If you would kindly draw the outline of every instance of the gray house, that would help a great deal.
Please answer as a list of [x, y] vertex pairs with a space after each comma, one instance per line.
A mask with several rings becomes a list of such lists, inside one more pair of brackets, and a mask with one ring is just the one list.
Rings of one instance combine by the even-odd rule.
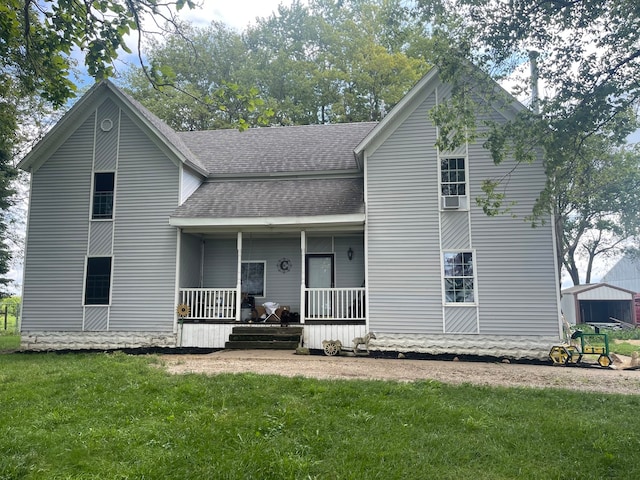
[[[552, 222], [533, 230], [524, 220], [545, 180], [540, 164], [512, 172], [508, 191], [517, 204], [512, 215], [487, 217], [475, 203], [483, 179], [507, 175], [512, 166], [495, 166], [479, 140], [450, 153], [434, 149], [437, 132], [427, 113], [451, 91], [434, 70], [427, 74], [381, 122], [177, 133], [108, 81], [96, 84], [19, 164], [32, 175], [21, 325], [23, 347], [30, 349], [116, 348], [154, 345], [223, 348], [233, 327], [244, 319], [243, 296], [253, 297], [257, 306], [271, 301], [300, 314], [304, 346], [320, 350], [323, 340], [338, 339], [348, 345], [354, 337], [373, 331], [372, 350], [545, 357], [550, 345], [557, 342], [561, 333]], [[495, 118], [510, 118], [520, 106], [514, 104], [508, 111], [494, 109]], [[177, 305], [189, 306], [184, 322], [178, 321]]]

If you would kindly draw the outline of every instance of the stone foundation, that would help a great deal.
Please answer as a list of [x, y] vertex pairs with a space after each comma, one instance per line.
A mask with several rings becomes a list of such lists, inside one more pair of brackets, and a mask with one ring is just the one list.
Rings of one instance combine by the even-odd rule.
[[175, 333], [159, 332], [67, 332], [33, 331], [21, 333], [21, 346], [22, 350], [37, 351], [68, 350], [110, 350], [136, 348], [165, 347], [177, 347], [177, 337]]
[[536, 360], [547, 360], [551, 346], [561, 344], [561, 339], [554, 337], [532, 336], [447, 335], [384, 334], [376, 332], [376, 339], [370, 341], [369, 348], [373, 351], [383, 351], [409, 353], [409, 352], [436, 355], [448, 354], [453, 355], [487, 356], [502, 358]]

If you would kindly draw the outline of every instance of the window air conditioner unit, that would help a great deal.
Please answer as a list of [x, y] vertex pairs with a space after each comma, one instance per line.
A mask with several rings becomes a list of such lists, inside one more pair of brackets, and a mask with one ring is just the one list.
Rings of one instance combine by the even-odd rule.
[[442, 208], [445, 209], [456, 209], [460, 208], [460, 196], [456, 196], [446, 195], [442, 197]]

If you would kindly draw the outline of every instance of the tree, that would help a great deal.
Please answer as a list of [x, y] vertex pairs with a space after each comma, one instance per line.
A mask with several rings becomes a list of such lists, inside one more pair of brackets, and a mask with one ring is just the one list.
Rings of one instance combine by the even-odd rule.
[[[241, 36], [232, 29], [221, 23], [215, 22], [205, 28], [196, 28], [184, 23], [178, 24], [176, 29], [162, 39], [151, 38], [144, 50], [151, 69], [140, 66], [128, 70], [122, 77], [126, 90], [175, 130], [200, 130], [236, 127], [244, 128], [248, 125], [262, 124], [269, 115], [267, 108], [262, 108], [264, 102], [257, 97], [258, 90], [253, 84], [253, 77], [248, 73], [250, 64]], [[148, 81], [149, 70], [153, 73], [154, 83]]]
[[[327, 0], [315, 0], [308, 6], [295, 1], [288, 7], [282, 5], [269, 17], [260, 19], [239, 37], [221, 25], [214, 24], [204, 29], [189, 27], [191, 41], [177, 35], [160, 44], [153, 44], [147, 53], [154, 72], [161, 72], [180, 92], [158, 91], [145, 87], [144, 71], [128, 73], [124, 81], [133, 95], [176, 129], [234, 127], [238, 117], [247, 124], [256, 125], [268, 120], [270, 124], [281, 125], [379, 120], [415, 83], [428, 68], [423, 58], [406, 54], [419, 39], [417, 21], [407, 16], [401, 0], [350, 0], [338, 3]], [[233, 89], [241, 97], [231, 104], [224, 104], [225, 97], [211, 96], [221, 88]], [[205, 99], [204, 103], [192, 101], [196, 98]], [[227, 117], [215, 112], [221, 108]], [[247, 102], [251, 108], [242, 109]], [[218, 63], [210, 59], [222, 58]]]
[[[452, 99], [433, 112], [432, 117], [442, 126], [439, 146], [445, 149], [454, 147], [468, 138], [477, 138], [479, 129], [487, 133], [486, 144], [497, 164], [512, 158], [515, 169], [529, 163], [542, 161], [548, 177], [546, 188], [542, 191], [529, 219], [535, 224], [552, 212], [558, 227], [559, 265], [565, 266], [576, 284], [580, 282], [576, 258], [580, 251], [587, 256], [587, 276], [589, 280], [594, 258], [614, 251], [624, 243], [625, 236], [637, 234], [637, 227], [632, 224], [624, 201], [614, 201], [622, 195], [630, 195], [637, 178], [637, 159], [634, 152], [620, 149], [629, 133], [638, 126], [634, 110], [640, 98], [640, 37], [640, 9], [636, 0], [517, 0], [506, 2], [499, 0], [420, 0], [417, 11], [433, 31], [433, 50], [428, 58], [440, 68], [443, 77], [454, 85]], [[529, 91], [530, 81], [526, 68], [531, 51], [538, 53], [537, 64], [540, 82], [546, 92], [531, 109], [522, 112], [504, 126], [485, 119], [478, 100], [499, 105], [509, 101], [508, 97], [494, 88], [490, 79], [509, 80], [517, 96]], [[486, 196], [479, 201], [487, 214], [497, 214], [509, 207], [508, 192], [498, 179], [487, 179], [483, 186]], [[629, 174], [625, 181], [613, 182], [611, 176], [617, 171]]]
[[70, 0], [4, 0], [0, 5], [0, 122], [0, 296], [4, 293], [9, 280], [5, 278], [11, 257], [10, 240], [11, 207], [14, 193], [13, 182], [17, 175], [14, 159], [20, 140], [20, 127], [25, 118], [33, 117], [34, 113], [60, 107], [74, 95], [75, 86], [69, 78], [73, 51], [80, 51], [84, 56], [88, 73], [98, 79], [114, 74], [113, 62], [120, 49], [128, 51], [123, 38], [136, 29], [141, 33], [145, 32], [141, 21], [149, 13], [170, 22], [174, 21], [172, 9], [194, 4], [189, 0], [177, 0], [162, 4], [154, 0], [106, 0], [98, 2], [77, 2]]
[[586, 283], [590, 283], [594, 261], [598, 257], [618, 255], [625, 249], [629, 239], [637, 239], [640, 233], [640, 144], [613, 151], [606, 139], [599, 140], [591, 138], [584, 150], [586, 155], [577, 162], [558, 169], [556, 185], [562, 188], [554, 194], [557, 221], [561, 224], [562, 263], [575, 285], [581, 284], [578, 258], [586, 258], [585, 279]]

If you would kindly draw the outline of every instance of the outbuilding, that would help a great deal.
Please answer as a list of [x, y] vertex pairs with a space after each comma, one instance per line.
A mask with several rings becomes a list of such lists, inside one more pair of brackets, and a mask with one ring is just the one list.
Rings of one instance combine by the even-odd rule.
[[561, 305], [564, 317], [570, 324], [591, 323], [611, 323], [617, 320], [636, 325], [636, 317], [634, 307], [634, 292], [604, 283], [573, 286], [562, 291]]

